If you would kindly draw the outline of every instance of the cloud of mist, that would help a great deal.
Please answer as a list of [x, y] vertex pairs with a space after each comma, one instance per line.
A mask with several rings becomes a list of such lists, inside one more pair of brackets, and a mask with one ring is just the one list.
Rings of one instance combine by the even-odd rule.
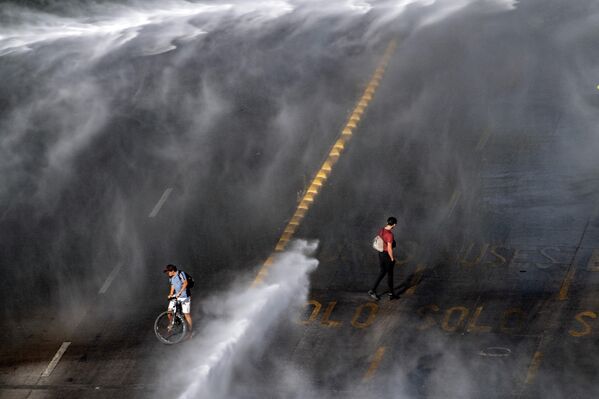
[[[322, 155], [322, 148], [306, 144], [332, 139], [348, 101], [353, 101], [358, 83], [372, 63], [367, 55], [398, 29], [410, 26], [407, 10], [420, 10], [423, 15], [450, 15], [452, 1], [377, 2], [355, 1], [317, 2], [270, 1], [201, 3], [178, 0], [155, 2], [50, 2], [48, 6], [27, 7], [24, 2], [0, 4], [0, 56], [5, 83], [0, 91], [0, 198], [5, 205], [4, 222], [18, 227], [7, 230], [5, 244], [12, 256], [9, 261], [31, 265], [22, 272], [21, 283], [28, 284], [55, 270], [51, 285], [66, 286], [70, 297], [74, 277], [64, 278], [62, 273], [76, 264], [81, 275], [93, 276], [93, 281], [101, 280], [114, 263], [132, 253], [139, 254], [134, 267], [140, 269], [151, 245], [139, 224], [167, 185], [176, 185], [174, 198], [181, 218], [199, 203], [210, 212], [203, 218], [204, 235], [217, 228], [219, 214], [235, 214], [210, 198], [216, 190], [224, 198], [243, 191], [244, 196], [236, 211], [249, 219], [251, 229], [277, 232], [270, 223], [281, 222], [255, 212], [255, 208], [281, 207], [289, 202], [288, 193], [298, 192]], [[355, 62], [345, 63], [347, 85], [342, 83], [333, 88], [318, 83], [348, 54]], [[128, 225], [127, 236], [116, 241], [115, 226]], [[294, 166], [296, 178], [283, 179], [280, 171]], [[316, 41], [311, 35], [328, 23], [330, 28]], [[22, 247], [16, 244], [33, 235], [35, 240]], [[239, 228], [240, 241], [253, 232]], [[95, 262], [105, 258], [104, 268]], [[204, 251], [215, 246], [206, 242]], [[112, 211], [126, 207], [126, 213]], [[263, 238], [269, 245], [275, 238]]]
[[182, 391], [178, 397], [182, 399], [191, 398], [230, 398], [235, 368], [245, 364], [250, 351], [255, 355], [267, 349], [269, 342], [269, 335], [282, 323], [291, 322], [289, 315], [297, 312], [306, 301], [309, 289], [308, 275], [317, 268], [318, 262], [313, 256], [318, 244], [301, 240], [292, 241], [289, 249], [277, 256], [264, 283], [256, 286], [249, 286], [247, 282], [238, 283], [228, 289], [202, 302], [202, 318], [195, 321], [196, 337], [188, 344], [183, 357], [179, 353], [174, 363], [185, 364], [185, 372], [176, 374], [168, 373], [168, 379], [162, 386], [168, 386], [170, 393]]
[[[147, 262], [180, 257], [198, 280], [226, 279], [270, 251], [294, 205], [295, 196], [318, 165], [390, 37], [400, 37], [399, 48], [367, 117], [371, 118], [354, 139], [363, 163], [343, 174], [343, 164], [336, 165], [335, 176], [350, 176], [348, 191], [332, 192], [354, 200], [350, 211], [334, 213], [327, 207], [318, 231], [322, 243], [339, 231], [335, 217], [354, 221], [371, 211], [371, 224], [395, 212], [408, 228], [401, 237], [424, 241], [441, 234], [452, 246], [464, 230], [483, 237], [485, 211], [506, 225], [504, 239], [522, 222], [517, 203], [559, 208], [567, 201], [575, 205], [597, 196], [597, 76], [599, 65], [591, 50], [595, 45], [598, 10], [567, 16], [567, 23], [538, 11], [552, 8], [535, 1], [416, 0], [412, 1], [311, 1], [197, 2], [173, 1], [82, 2], [46, 9], [6, 3], [0, 4], [0, 73], [4, 78], [0, 93], [0, 180], [2, 264], [23, 264], [15, 279], [0, 286], [9, 293], [31, 286], [56, 301], [56, 309], [70, 309], [97, 291], [114, 266], [122, 262], [124, 271], [150, 274]], [[298, 307], [305, 297], [305, 276], [312, 264], [309, 243], [282, 257], [279, 275], [274, 268], [271, 282], [256, 290], [238, 289], [205, 305], [212, 320], [192, 343], [193, 380], [184, 380], [189, 395], [225, 396], [236, 367], [246, 362], [248, 352], [265, 348], [261, 334], [289, 309]], [[281, 385], [298, 386], [311, 384], [298, 367], [281, 358]], [[372, 200], [392, 177], [397, 196], [372, 211]], [[175, 188], [158, 218], [148, 222], [148, 214], [167, 186]], [[392, 388], [410, 372], [410, 368], [382, 374]], [[390, 175], [379, 173], [378, 159], [395, 159]], [[527, 143], [543, 143], [553, 136], [560, 137], [538, 154]], [[455, 353], [449, 353], [442, 371], [465, 361]], [[12, 303], [33, 300], [18, 293], [5, 302], [6, 314]], [[365, 267], [349, 258], [347, 275]], [[452, 377], [465, 383], [472, 366]], [[435, 393], [443, 396], [442, 373]], [[278, 293], [285, 288], [298, 293], [297, 297]], [[134, 295], [112, 288], [110, 295]], [[429, 345], [428, 352], [442, 352], [441, 348]], [[364, 252], [356, 246], [341, 252]], [[467, 384], [463, 396], [474, 395]]]
[[[13, 177], [15, 169], [23, 166], [24, 156], [17, 148], [32, 136], [39, 136], [40, 124], [45, 124], [43, 131], [50, 133], [52, 138], [39, 155], [47, 160], [44, 177], [40, 178], [43, 193], [51, 186], [60, 187], [57, 179], [65, 178], [72, 167], [70, 160], [93, 143], [97, 135], [106, 133], [108, 124], [115, 116], [116, 100], [129, 89], [132, 79], [106, 81], [99, 79], [97, 68], [102, 66], [102, 59], [119, 50], [128, 52], [117, 54], [118, 58], [155, 55], [177, 49], [177, 45], [196, 39], [230, 20], [241, 22], [236, 28], [241, 32], [258, 28], [272, 20], [282, 18], [296, 10], [300, 15], [305, 14], [303, 25], [308, 26], [321, 18], [336, 15], [342, 22], [346, 12], [349, 22], [352, 14], [361, 15], [372, 10], [378, 3], [346, 1], [328, 3], [328, 7], [321, 8], [319, 2], [298, 3], [278, 1], [203, 4], [178, 0], [164, 2], [86, 3], [79, 9], [73, 6], [68, 17], [25, 8], [7, 3], [0, 6], [0, 15], [8, 22], [0, 28], [0, 54], [7, 61], [19, 61], [14, 54], [36, 50], [40, 52], [25, 73], [29, 73], [38, 88], [10, 101], [16, 101], [15, 107], [7, 107], [1, 122], [6, 134], [1, 138], [4, 160], [1, 165], [5, 178]], [[396, 3], [382, 2], [383, 16], [378, 16], [369, 23], [379, 31], [409, 8], [426, 10], [423, 25], [440, 20], [472, 3], [472, 0], [450, 1], [413, 0]], [[199, 90], [199, 98], [184, 96], [189, 99], [181, 113], [186, 116], [198, 108], [201, 112], [210, 107], [226, 111], [226, 100], [215, 86], [211, 88], [207, 78], [199, 77], [204, 89]], [[178, 84], [177, 68], [190, 54], [174, 56], [174, 64], [165, 70], [159, 78], [158, 100], [168, 101], [175, 95], [181, 95], [185, 88]], [[192, 118], [203, 124], [213, 119], [213, 114]], [[320, 12], [311, 17], [312, 7], [318, 7]], [[155, 101], [147, 105], [153, 108], [162, 104]], [[11, 184], [2, 184], [3, 190], [10, 190]], [[506, 1], [497, 0], [492, 3], [511, 4]], [[54, 46], [51, 53], [46, 51], [46, 46]], [[210, 101], [196, 102], [203, 97]], [[212, 102], [215, 97], [221, 101]], [[150, 83], [144, 80], [140, 84]]]

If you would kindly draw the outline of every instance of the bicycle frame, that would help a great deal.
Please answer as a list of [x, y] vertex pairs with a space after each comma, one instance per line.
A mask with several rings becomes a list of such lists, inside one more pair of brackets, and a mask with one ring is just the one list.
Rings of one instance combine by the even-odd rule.
[[185, 316], [182, 310], [182, 302], [172, 297], [169, 299], [169, 309], [171, 306], [170, 301], [175, 301], [175, 302], [171, 309], [161, 313], [156, 319], [154, 326], [154, 330], [157, 337], [162, 343], [169, 344], [175, 344], [181, 341], [187, 333], [188, 327]]

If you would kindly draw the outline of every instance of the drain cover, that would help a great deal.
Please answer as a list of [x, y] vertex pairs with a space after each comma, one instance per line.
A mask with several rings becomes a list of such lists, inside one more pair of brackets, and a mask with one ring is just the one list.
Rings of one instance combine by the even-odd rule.
[[506, 357], [511, 355], [511, 351], [509, 348], [503, 347], [487, 347], [479, 352], [480, 356], [493, 357]]

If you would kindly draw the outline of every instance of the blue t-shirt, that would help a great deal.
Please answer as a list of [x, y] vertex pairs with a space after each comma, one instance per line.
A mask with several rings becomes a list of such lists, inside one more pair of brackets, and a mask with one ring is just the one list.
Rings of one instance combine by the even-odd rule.
[[[180, 271], [178, 271], [176, 275], [170, 278], [169, 279], [170, 284], [174, 287], [174, 295], [176, 295], [180, 292], [183, 285], [183, 282], [187, 280], [187, 277], [184, 272]], [[188, 298], [188, 291], [186, 288], [180, 296], [180, 298]]]

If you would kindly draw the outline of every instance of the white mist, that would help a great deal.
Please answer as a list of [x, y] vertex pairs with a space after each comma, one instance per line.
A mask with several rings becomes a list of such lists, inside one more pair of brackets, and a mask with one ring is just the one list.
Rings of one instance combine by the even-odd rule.
[[263, 351], [268, 345], [267, 332], [276, 326], [281, 320], [285, 320], [294, 311], [301, 308], [307, 299], [309, 288], [309, 273], [316, 269], [318, 261], [312, 256], [317, 247], [317, 243], [298, 240], [292, 243], [289, 250], [279, 255], [275, 260], [264, 283], [256, 286], [234, 287], [224, 293], [205, 302], [202, 306], [212, 319], [206, 323], [199, 319], [196, 328], [197, 334], [190, 344], [190, 348], [183, 363], [185, 367], [177, 373], [183, 381], [177, 381], [177, 392], [181, 386], [185, 388], [179, 399], [200, 398], [226, 398], [232, 381], [232, 376], [235, 366], [242, 364], [250, 349], [254, 353]]

